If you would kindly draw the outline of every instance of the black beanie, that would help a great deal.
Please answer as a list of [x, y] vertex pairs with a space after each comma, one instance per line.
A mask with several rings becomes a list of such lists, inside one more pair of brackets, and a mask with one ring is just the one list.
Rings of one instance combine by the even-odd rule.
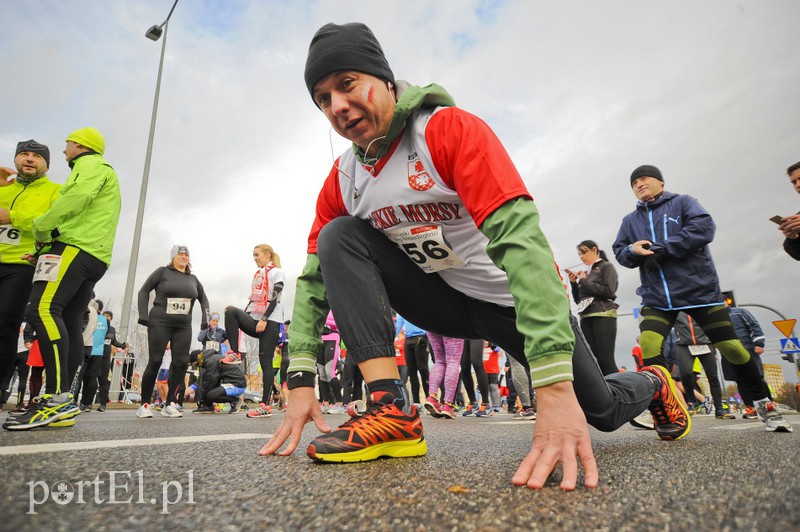
[[652, 177], [661, 181], [664, 182], [663, 176], [658, 168], [654, 166], [650, 165], [642, 165], [635, 169], [631, 175], [630, 180], [631, 186], [635, 180], [641, 177]]
[[39, 143], [32, 139], [26, 141], [22, 141], [18, 143], [16, 148], [15, 157], [22, 152], [32, 152], [41, 156], [45, 161], [48, 168], [50, 163], [50, 155], [49, 148], [45, 145]]
[[305, 82], [312, 97], [315, 84], [333, 71], [351, 70], [369, 74], [394, 83], [394, 75], [379, 43], [370, 29], [362, 23], [351, 23], [340, 25], [329, 23], [319, 29], [313, 37], [310, 45], [304, 73]]

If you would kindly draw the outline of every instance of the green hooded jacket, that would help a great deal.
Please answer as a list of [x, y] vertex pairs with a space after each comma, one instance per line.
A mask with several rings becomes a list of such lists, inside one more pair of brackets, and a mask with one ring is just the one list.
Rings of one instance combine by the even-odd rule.
[[121, 208], [121, 194], [117, 175], [113, 168], [97, 153], [89, 152], [76, 156], [70, 163], [72, 171], [61, 191], [61, 196], [55, 201], [47, 212], [33, 222], [33, 236], [37, 242], [48, 242], [52, 240], [52, 231], [57, 228], [60, 233], [54, 240], [74, 246], [110, 265], [115, 235]]

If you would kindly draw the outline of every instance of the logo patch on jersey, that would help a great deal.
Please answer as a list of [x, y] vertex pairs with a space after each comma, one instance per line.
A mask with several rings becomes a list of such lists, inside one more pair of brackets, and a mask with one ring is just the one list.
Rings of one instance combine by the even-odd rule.
[[424, 191], [428, 190], [434, 186], [434, 182], [423, 166], [421, 162], [418, 158], [408, 161], [408, 181], [411, 188], [418, 191]]

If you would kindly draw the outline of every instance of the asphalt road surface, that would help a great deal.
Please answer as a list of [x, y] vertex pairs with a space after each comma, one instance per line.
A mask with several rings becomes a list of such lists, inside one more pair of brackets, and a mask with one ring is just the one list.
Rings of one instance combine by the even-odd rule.
[[[561, 492], [558, 474], [540, 492], [512, 486], [509, 479], [529, 449], [534, 422], [515, 421], [505, 413], [482, 419], [471, 417], [437, 421], [425, 415], [424, 424], [430, 450], [424, 458], [380, 460], [361, 464], [315, 464], [304, 454], [305, 444], [318, 432], [310, 426], [298, 451], [291, 458], [259, 457], [257, 452], [282, 419], [281, 413], [265, 420], [227, 414], [199, 415], [187, 413], [183, 419], [136, 419], [134, 410], [112, 410], [79, 415], [77, 426], [0, 434], [2, 530], [167, 530], [171, 528], [202, 530], [567, 530], [800, 530], [800, 415], [787, 416], [796, 428], [794, 433], [766, 433], [761, 422], [749, 420], [717, 420], [711, 416], [695, 416], [692, 434], [678, 442], [661, 442], [653, 432], [626, 426], [610, 434], [591, 431], [601, 476], [599, 488]], [[332, 427], [345, 419], [344, 414], [325, 416]]]

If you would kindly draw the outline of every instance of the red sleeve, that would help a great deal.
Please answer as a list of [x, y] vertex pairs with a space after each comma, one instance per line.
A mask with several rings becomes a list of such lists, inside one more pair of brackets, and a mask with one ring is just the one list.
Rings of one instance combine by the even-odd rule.
[[450, 187], [457, 191], [464, 202], [465, 207], [479, 227], [488, 216], [507, 201], [519, 197], [531, 197], [519, 173], [497, 137], [487, 124], [475, 116], [458, 108], [450, 107], [438, 111], [430, 119], [426, 128], [425, 135], [437, 172]]
[[340, 216], [345, 216], [349, 214], [342, 200], [337, 167], [340, 159], [337, 159], [325, 181], [317, 199], [315, 219], [308, 240], [308, 244], [307, 253], [317, 253], [317, 242], [320, 231], [328, 222]]

